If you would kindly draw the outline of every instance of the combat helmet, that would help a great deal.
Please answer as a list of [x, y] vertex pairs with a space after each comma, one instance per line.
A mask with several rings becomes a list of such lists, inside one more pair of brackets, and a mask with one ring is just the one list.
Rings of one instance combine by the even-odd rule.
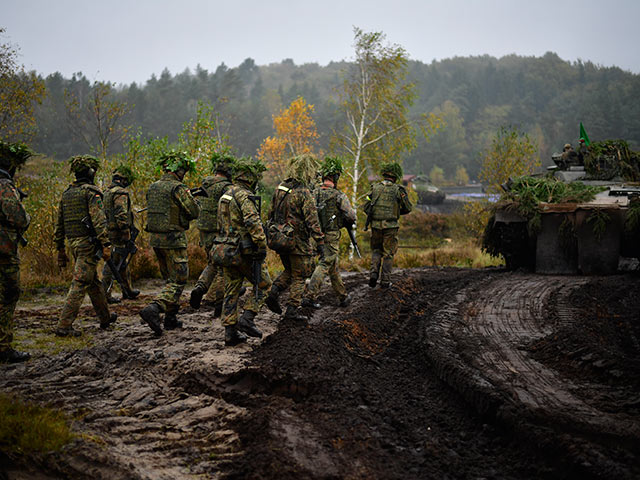
[[320, 172], [323, 178], [328, 177], [334, 177], [339, 176], [343, 173], [344, 169], [342, 163], [342, 159], [339, 157], [326, 157], [322, 163], [320, 167]]
[[259, 160], [248, 157], [242, 157], [234, 164], [235, 176], [235, 180], [244, 182], [254, 188], [261, 179], [263, 171], [266, 171], [266, 166]]
[[92, 180], [100, 165], [99, 159], [91, 155], [77, 155], [69, 158], [70, 167], [70, 171], [76, 175], [76, 177], [88, 177]]
[[228, 153], [224, 152], [214, 152], [210, 158], [212, 171], [216, 173], [220, 173], [224, 175], [229, 178], [233, 176], [235, 164], [236, 162], [233, 156]]
[[314, 181], [318, 167], [318, 163], [316, 157], [310, 154], [301, 154], [290, 159], [288, 167], [288, 177], [306, 185], [310, 185]]
[[27, 161], [27, 159], [34, 155], [34, 152], [27, 147], [24, 143], [9, 143], [0, 140], [0, 168], [13, 172]]
[[402, 179], [403, 174], [402, 167], [396, 162], [388, 162], [382, 164], [380, 170], [380, 174], [384, 177], [388, 177], [393, 178], [397, 181]]
[[114, 169], [113, 174], [113, 178], [115, 179], [119, 178], [125, 181], [126, 185], [130, 185], [134, 182], [137, 177], [136, 175], [128, 165], [120, 164]]
[[175, 172], [182, 168], [186, 172], [195, 173], [196, 163], [187, 153], [187, 152], [174, 149], [171, 149], [160, 154], [156, 161], [156, 166], [165, 171], [171, 172]]

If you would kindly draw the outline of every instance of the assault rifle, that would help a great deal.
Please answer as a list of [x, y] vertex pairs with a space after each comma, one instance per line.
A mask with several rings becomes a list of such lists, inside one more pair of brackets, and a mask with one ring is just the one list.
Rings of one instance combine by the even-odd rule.
[[[20, 245], [24, 247], [26, 246], [28, 242], [27, 241], [23, 235], [23, 232], [17, 231], [16, 232], [17, 236], [17, 240]], [[21, 201], [29, 195], [20, 189], [20, 188], [16, 187], [16, 189], [19, 195]]]
[[[353, 231], [354, 224], [349, 224], [351, 225], [345, 225], [345, 227], [349, 236], [351, 243], [353, 246], [356, 253], [359, 258], [362, 258], [361, 253], [355, 236], [354, 229]], [[328, 220], [331, 225], [336, 218], [336, 215], [335, 214]]]
[[[90, 242], [94, 245], [96, 253], [95, 254], [96, 259], [102, 259], [102, 254], [103, 246], [96, 234], [95, 229], [89, 217], [85, 216], [81, 221], [82, 225], [86, 228], [90, 238]], [[111, 258], [105, 260], [105, 262], [111, 271], [114, 277], [121, 287], [123, 294], [131, 298], [135, 297], [123, 280], [118, 269]]]
[[[259, 291], [258, 286], [261, 280], [262, 260], [257, 258], [254, 256], [252, 260], [252, 282], [255, 287], [254, 293], [256, 302], [259, 300]], [[259, 195], [250, 195], [249, 198], [254, 204], [258, 212], [258, 216], [261, 218], [262, 197]], [[257, 250], [255, 246], [252, 241], [252, 247]], [[264, 225], [263, 228], [264, 231]]]
[[127, 266], [132, 256], [136, 253], [138, 249], [135, 243], [136, 238], [139, 234], [139, 230], [133, 225], [131, 225], [130, 230], [130, 237], [126, 244], [124, 248], [115, 248], [115, 251], [121, 255], [121, 259], [117, 267], [118, 271], [124, 270]]
[[200, 196], [205, 197], [209, 197], [209, 196], [206, 190], [202, 187], [196, 187], [188, 190], [191, 194], [191, 195], [195, 197]]

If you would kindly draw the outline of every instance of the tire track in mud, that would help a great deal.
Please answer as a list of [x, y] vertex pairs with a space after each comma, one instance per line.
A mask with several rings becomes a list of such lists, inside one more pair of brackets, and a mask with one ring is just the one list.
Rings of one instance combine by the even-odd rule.
[[[457, 390], [481, 413], [495, 418], [560, 457], [565, 456], [588, 476], [611, 478], [633, 478], [639, 471], [631, 472], [627, 463], [631, 450], [636, 455], [640, 439], [640, 423], [627, 415], [601, 411], [589, 404], [589, 399], [580, 397], [580, 386], [531, 358], [527, 350], [528, 344], [553, 333], [547, 320], [550, 316], [558, 322], [580, 323], [579, 316], [565, 300], [571, 292], [588, 281], [586, 277], [557, 277], [516, 274], [507, 275], [489, 279], [480, 287], [473, 286], [458, 293], [455, 301], [438, 311], [426, 330], [428, 350], [440, 377]], [[551, 312], [550, 299], [554, 296], [556, 308]]]

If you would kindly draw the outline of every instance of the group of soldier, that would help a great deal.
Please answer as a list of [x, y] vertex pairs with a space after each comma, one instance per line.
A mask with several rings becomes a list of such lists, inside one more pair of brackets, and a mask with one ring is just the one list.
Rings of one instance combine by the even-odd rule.
[[[328, 157], [320, 164], [313, 155], [298, 155], [289, 161], [286, 178], [275, 189], [266, 225], [261, 221], [261, 197], [255, 193], [266, 167], [260, 161], [249, 158], [237, 159], [227, 154], [214, 154], [211, 159], [212, 175], [205, 177], [200, 188], [191, 190], [183, 182], [186, 174], [195, 170], [195, 162], [184, 152], [171, 150], [163, 153], [156, 159], [163, 175], [147, 190], [147, 233], [165, 283], [161, 291], [140, 312], [140, 318], [157, 335], [183, 326], [178, 317], [181, 297], [189, 276], [186, 232], [194, 219], [200, 232], [200, 244], [207, 252], [208, 262], [191, 292], [189, 302], [194, 309], [199, 308], [208, 291], [213, 300], [213, 318], [220, 317], [225, 330], [225, 346], [234, 346], [247, 341], [247, 337], [263, 337], [254, 320], [264, 305], [287, 320], [304, 323], [309, 322], [309, 312], [320, 307], [318, 298], [324, 278], [328, 275], [341, 307], [347, 307], [351, 300], [339, 273], [339, 244], [342, 227], [355, 232], [356, 215], [346, 195], [337, 188], [343, 168], [340, 158]], [[87, 154], [70, 158], [70, 168], [76, 179], [62, 194], [54, 236], [59, 268], [65, 268], [69, 262], [66, 251], [70, 250], [73, 260], [73, 278], [54, 333], [62, 337], [82, 335], [72, 326], [87, 292], [103, 330], [108, 329], [118, 316], [109, 312], [109, 303], [121, 302], [110, 293], [115, 279], [121, 286], [123, 300], [136, 298], [140, 292], [131, 288], [128, 263], [135, 250], [136, 229], [129, 185], [136, 179], [129, 167], [120, 164], [113, 172], [111, 183], [104, 193], [94, 184], [100, 160]], [[13, 316], [20, 292], [18, 247], [31, 219], [21, 203], [24, 194], [12, 183], [16, 171], [33, 154], [24, 144], [0, 143], [0, 362], [20, 362], [29, 358], [29, 354], [12, 349]], [[373, 183], [364, 207], [367, 218], [365, 230], [371, 227], [371, 264], [369, 287], [389, 288], [393, 259], [397, 249], [398, 218], [412, 209], [406, 189], [401, 185], [402, 169], [396, 162], [382, 164], [381, 181]], [[265, 262], [268, 248], [276, 250], [284, 269], [272, 283]], [[246, 297], [240, 313], [245, 281], [254, 287]], [[280, 295], [288, 289], [285, 312], [280, 305]], [[97, 270], [100, 260], [105, 262], [101, 281]]]

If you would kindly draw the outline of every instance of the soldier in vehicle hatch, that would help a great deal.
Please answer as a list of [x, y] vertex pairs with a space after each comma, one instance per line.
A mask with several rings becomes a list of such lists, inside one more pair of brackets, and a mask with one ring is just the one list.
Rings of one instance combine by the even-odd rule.
[[99, 159], [89, 155], [81, 155], [70, 158], [70, 169], [77, 179], [63, 192], [59, 207], [57, 221], [54, 233], [54, 240], [58, 253], [58, 264], [60, 268], [65, 268], [68, 262], [65, 247], [65, 238], [68, 242], [74, 259], [72, 282], [63, 307], [55, 334], [59, 336], [81, 336], [81, 331], [73, 329], [73, 323], [87, 292], [100, 322], [100, 328], [107, 329], [116, 319], [116, 313], [110, 314], [105, 293], [97, 273], [97, 265], [101, 257], [106, 260], [110, 259], [111, 251], [103, 205], [103, 195], [100, 189], [94, 185], [94, 179], [99, 166]]
[[[261, 162], [242, 158], [236, 165], [234, 183], [220, 198], [218, 206], [218, 231], [211, 253], [212, 261], [223, 267], [225, 292], [222, 316], [222, 324], [225, 328], [225, 346], [234, 346], [247, 340], [246, 335], [261, 338], [263, 333], [255, 326], [254, 319], [264, 304], [266, 296], [272, 283], [267, 269], [264, 263], [267, 249], [266, 238], [261, 220], [260, 211], [261, 203], [260, 198], [254, 194], [265, 167]], [[242, 315], [238, 320], [240, 291], [244, 279], [253, 283], [253, 291], [246, 301]]]
[[214, 293], [214, 318], [220, 316], [224, 297], [224, 285], [222, 269], [212, 263], [209, 253], [213, 245], [213, 241], [217, 234], [217, 213], [219, 199], [232, 184], [232, 178], [235, 161], [231, 155], [214, 153], [211, 158], [212, 170], [215, 174], [207, 176], [202, 180], [202, 187], [206, 192], [208, 196], [199, 199], [201, 209], [197, 222], [197, 226], [200, 231], [200, 245], [204, 248], [208, 258], [208, 262], [198, 279], [195, 286], [190, 295], [190, 306], [196, 310], [200, 307], [203, 296], [213, 287]]
[[27, 353], [16, 350], [12, 347], [14, 327], [13, 318], [15, 310], [20, 294], [20, 261], [18, 253], [18, 245], [27, 243], [22, 236], [30, 224], [30, 218], [23, 206], [21, 201], [25, 195], [14, 185], [13, 181], [16, 171], [34, 154], [27, 146], [21, 143], [6, 143], [0, 140], [0, 362], [16, 363], [28, 360], [31, 356]]
[[380, 173], [384, 179], [371, 185], [371, 190], [367, 196], [364, 210], [367, 215], [367, 222], [365, 229], [371, 225], [371, 237], [370, 242], [372, 253], [369, 286], [373, 289], [380, 278], [380, 288], [388, 288], [392, 285], [390, 277], [392, 270], [394, 256], [397, 252], [398, 244], [397, 236], [399, 227], [398, 220], [400, 216], [411, 212], [412, 206], [405, 188], [396, 182], [402, 179], [402, 168], [397, 162], [382, 163]]
[[338, 296], [340, 306], [345, 307], [350, 303], [350, 297], [347, 293], [339, 272], [339, 243], [341, 235], [341, 228], [351, 229], [356, 221], [356, 215], [346, 195], [337, 188], [339, 178], [343, 170], [342, 163], [339, 158], [327, 157], [322, 164], [320, 169], [322, 181], [322, 185], [314, 190], [316, 203], [321, 228], [324, 235], [324, 256], [315, 268], [308, 286], [307, 293], [301, 304], [306, 307], [320, 308], [317, 298], [324, 279], [328, 274], [333, 289]]
[[[129, 192], [127, 188], [135, 179], [135, 175], [127, 165], [119, 165], [113, 172], [111, 185], [106, 190], [104, 194], [104, 204], [108, 233], [112, 246], [111, 257], [115, 265], [120, 267], [119, 272], [121, 278], [124, 282], [122, 299], [135, 299], [139, 294], [139, 290], [132, 290], [127, 258], [129, 254], [127, 246], [131, 239], [133, 233], [137, 233], [134, 224], [134, 215]], [[114, 279], [110, 268], [105, 264], [102, 274], [102, 281], [108, 303], [119, 303], [120, 300], [113, 298], [110, 292]]]
[[[268, 307], [275, 312], [281, 311], [278, 299], [280, 293], [289, 287], [290, 291], [284, 318], [305, 322], [310, 319], [300, 309], [305, 286], [305, 281], [314, 271], [314, 257], [317, 253], [322, 260], [324, 256], [324, 236], [320, 226], [314, 197], [310, 190], [310, 185], [316, 177], [317, 162], [314, 156], [303, 154], [290, 160], [288, 178], [278, 186], [273, 196], [269, 218], [268, 231], [270, 247], [277, 250], [285, 270], [276, 278], [266, 301]], [[287, 239], [276, 247], [273, 240], [279, 236]], [[316, 243], [316, 251], [314, 251], [310, 241], [313, 237]]]
[[164, 313], [164, 329], [169, 330], [182, 327], [182, 323], [177, 320], [180, 298], [189, 276], [186, 232], [190, 225], [190, 221], [198, 218], [200, 209], [183, 180], [186, 173], [195, 171], [195, 162], [184, 152], [171, 150], [162, 154], [157, 161], [157, 166], [162, 169], [163, 175], [159, 180], [151, 184], [147, 193], [148, 208], [146, 229], [150, 234], [150, 243], [157, 257], [161, 273], [166, 282], [164, 288], [148, 306], [141, 310], [140, 315], [157, 336], [161, 336], [160, 314]]

